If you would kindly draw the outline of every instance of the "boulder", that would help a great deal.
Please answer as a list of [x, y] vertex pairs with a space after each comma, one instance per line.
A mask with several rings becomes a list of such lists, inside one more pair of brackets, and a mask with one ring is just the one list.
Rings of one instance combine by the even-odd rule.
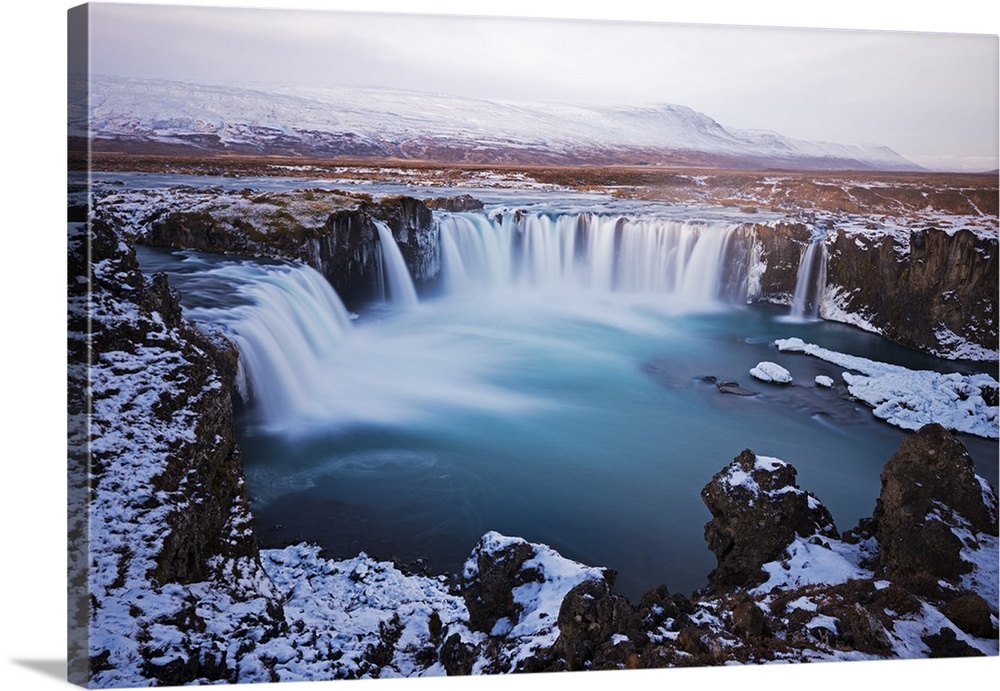
[[881, 476], [882, 488], [873, 513], [876, 537], [879, 543], [878, 570], [888, 578], [922, 576], [953, 581], [972, 568], [962, 557], [961, 552], [967, 545], [963, 538], [974, 540], [976, 532], [997, 535], [997, 500], [994, 490], [975, 474], [973, 463], [963, 444], [949, 431], [936, 423], [925, 426], [905, 440], [883, 469]]
[[429, 198], [424, 200], [424, 204], [430, 209], [441, 210], [451, 212], [459, 212], [480, 210], [484, 208], [484, 204], [467, 193], [450, 197], [445, 197]]
[[513, 590], [527, 583], [544, 581], [538, 569], [525, 568], [525, 563], [535, 555], [532, 545], [522, 540], [509, 540], [502, 543], [491, 533], [482, 537], [466, 564], [464, 575], [463, 594], [469, 613], [469, 625], [471, 629], [491, 633], [502, 618], [510, 622], [516, 621], [521, 612], [521, 606], [514, 601]]
[[768, 631], [767, 623], [765, 614], [757, 604], [749, 598], [743, 598], [732, 608], [732, 627], [734, 632], [747, 638], [756, 639], [762, 638]]
[[631, 606], [623, 596], [612, 592], [608, 582], [588, 580], [569, 591], [563, 601], [558, 616], [559, 636], [556, 647], [563, 656], [567, 670], [580, 670], [595, 666], [603, 669], [630, 666], [629, 660], [635, 653], [635, 646], [624, 632], [638, 628], [638, 621]]
[[928, 646], [928, 658], [976, 657], [983, 656], [982, 652], [957, 637], [953, 629], [944, 627], [935, 634], [923, 636], [922, 641]]
[[991, 618], [990, 606], [982, 597], [974, 593], [967, 593], [948, 603], [942, 608], [942, 612], [957, 626], [963, 631], [971, 635], [982, 638], [996, 637], [995, 630]]
[[772, 362], [766, 361], [762, 361], [749, 371], [754, 378], [764, 382], [778, 384], [788, 384], [792, 382], [792, 376], [786, 369]]
[[718, 565], [709, 576], [710, 586], [716, 589], [752, 587], [766, 579], [760, 566], [781, 557], [796, 536], [806, 537], [818, 535], [835, 538], [839, 537], [830, 513], [811, 493], [799, 489], [795, 483], [796, 470], [792, 466], [778, 459], [758, 456], [748, 449], [743, 451], [732, 463], [715, 475], [702, 491], [702, 498], [714, 518], [705, 526], [705, 538], [710, 549], [717, 557]]

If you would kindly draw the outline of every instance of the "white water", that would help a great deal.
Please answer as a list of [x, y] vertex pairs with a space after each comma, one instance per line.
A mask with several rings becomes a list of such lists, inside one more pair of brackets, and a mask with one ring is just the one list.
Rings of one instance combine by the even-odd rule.
[[[746, 267], [732, 265], [736, 224], [682, 222], [653, 218], [626, 218], [585, 213], [551, 215], [506, 213], [497, 218], [475, 213], [455, 213], [439, 217], [443, 282], [447, 293], [500, 288], [537, 289], [561, 288], [602, 292], [652, 293], [670, 296], [674, 303], [690, 310], [715, 306], [718, 301], [747, 296]], [[731, 278], [737, 273], [736, 286], [723, 286], [723, 277]]]
[[[216, 257], [202, 261], [201, 274], [185, 273], [191, 254], [177, 268], [144, 263], [148, 270], [167, 270], [184, 297], [186, 317], [222, 325], [237, 341], [252, 385], [252, 400], [238, 422], [250, 495], [263, 539], [273, 545], [315, 539], [334, 556], [425, 557], [437, 572], [458, 569], [479, 536], [492, 529], [552, 545], [571, 558], [620, 570], [619, 585], [631, 598], [662, 582], [681, 593], [702, 585], [715, 560], [704, 545], [703, 527], [709, 516], [698, 495], [710, 477], [745, 447], [795, 463], [801, 485], [818, 491], [843, 530], [871, 511], [879, 485], [878, 472], [904, 436], [830, 391], [806, 385], [764, 390], [753, 398], [725, 396], [703, 378], [710, 375], [760, 390], [747, 373], [759, 361], [774, 358], [774, 338], [798, 336], [836, 350], [865, 354], [878, 337], [829, 323], [788, 324], [766, 316], [766, 311], [699, 305], [708, 295], [727, 298], [726, 281], [747, 274], [727, 264], [734, 233], [725, 226], [629, 222], [596, 215], [501, 217], [455, 213], [440, 228], [446, 295], [409, 310], [373, 310], [352, 323], [326, 282], [307, 266], [242, 262]], [[798, 357], [782, 360], [800, 383], [840, 373], [831, 364]], [[659, 272], [668, 266], [679, 273], [667, 281]], [[707, 234], [721, 227], [723, 238]]]
[[380, 243], [381, 263], [381, 275], [384, 281], [383, 289], [387, 287], [387, 300], [395, 307], [403, 309], [410, 309], [418, 304], [418, 298], [416, 290], [402, 255], [392, 235], [391, 231], [385, 223], [380, 221], [375, 221]]
[[819, 319], [819, 310], [826, 283], [826, 263], [827, 257], [824, 239], [815, 239], [804, 249], [798, 270], [796, 285], [791, 307], [790, 316], [793, 320]]
[[[201, 306], [186, 307], [186, 316], [193, 320], [221, 325], [239, 349], [241, 372], [245, 380], [237, 383], [246, 403], [252, 402], [255, 417], [264, 425], [278, 427], [295, 424], [299, 421], [326, 417], [327, 409], [324, 402], [330, 387], [317, 373], [328, 370], [352, 329], [350, 317], [339, 297], [322, 275], [307, 266], [288, 263], [257, 263], [250, 261], [222, 261], [212, 264], [193, 257], [187, 262], [208, 267], [181, 289], [193, 293], [200, 288], [202, 297], [211, 292], [215, 297]], [[215, 306], [219, 299], [229, 300], [225, 307]]]

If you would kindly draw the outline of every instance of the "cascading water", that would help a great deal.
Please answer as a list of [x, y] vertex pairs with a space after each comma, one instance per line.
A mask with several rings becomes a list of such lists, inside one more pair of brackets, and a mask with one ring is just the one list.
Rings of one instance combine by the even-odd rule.
[[795, 290], [789, 315], [792, 320], [814, 320], [819, 318], [819, 311], [823, 293], [826, 283], [826, 262], [827, 258], [825, 243], [823, 237], [815, 237], [803, 251], [798, 270]]
[[[767, 316], [775, 310], [701, 310], [701, 301], [742, 301], [752, 286], [761, 250], [737, 227], [591, 214], [451, 214], [439, 215], [443, 290], [472, 299], [426, 300], [420, 309], [351, 319], [323, 277], [299, 264], [137, 249], [145, 271], [165, 271], [181, 294], [186, 317], [221, 328], [237, 343], [250, 386], [248, 404], [236, 420], [247, 478], [247, 492], [267, 547], [279, 547], [306, 539], [320, 543], [331, 557], [352, 557], [362, 550], [381, 558], [422, 559], [434, 573], [459, 571], [477, 539], [489, 529], [549, 544], [574, 559], [619, 570], [618, 588], [634, 599], [661, 582], [682, 593], [702, 586], [715, 561], [703, 544], [705, 509], [698, 493], [713, 473], [744, 447], [792, 461], [811, 486], [824, 486], [824, 502], [844, 525], [870, 513], [881, 465], [898, 446], [905, 432], [859, 416], [852, 403], [794, 387], [751, 400], [721, 395], [705, 376], [747, 381], [749, 368], [773, 355], [774, 338], [798, 336], [810, 342], [843, 339], [844, 349], [865, 356], [873, 337], [837, 324], [788, 324]], [[797, 381], [836, 373], [826, 362], [795, 359]], [[995, 445], [984, 454], [995, 474]]]
[[387, 293], [386, 298], [392, 306], [403, 309], [408, 309], [418, 305], [418, 298], [415, 287], [401, 252], [393, 237], [390, 229], [384, 222], [375, 221], [378, 234], [381, 257], [380, 276], [383, 281], [383, 291]]
[[316, 375], [329, 367], [353, 327], [350, 316], [337, 294], [323, 276], [308, 266], [292, 263], [247, 261], [189, 253], [181, 260], [143, 249], [141, 260], [145, 266], [170, 271], [171, 281], [187, 298], [185, 316], [195, 322], [220, 327], [236, 345], [240, 353], [241, 380], [237, 385], [256, 422], [268, 428], [282, 428], [327, 415], [326, 400], [331, 396], [329, 384]]
[[747, 292], [746, 259], [734, 262], [735, 254], [742, 252], [738, 225], [691, 223], [649, 218], [628, 218], [590, 214], [504, 214], [497, 219], [473, 213], [452, 213], [439, 218], [442, 254], [442, 280], [448, 292], [477, 287], [527, 287], [670, 294], [686, 305], [697, 307], [719, 300], [745, 299]]

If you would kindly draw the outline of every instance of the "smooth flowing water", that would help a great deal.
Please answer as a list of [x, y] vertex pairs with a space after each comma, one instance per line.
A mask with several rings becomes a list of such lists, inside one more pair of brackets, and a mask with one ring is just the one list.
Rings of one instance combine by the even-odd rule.
[[790, 311], [790, 316], [792, 320], [819, 319], [820, 304], [826, 282], [826, 250], [823, 238], [815, 238], [804, 248], [800, 263]]
[[[873, 419], [869, 410], [812, 383], [818, 373], [840, 380], [838, 367], [808, 357], [776, 353], [773, 339], [796, 336], [831, 349], [919, 368], [950, 370], [954, 365], [905, 350], [872, 335], [830, 322], [789, 323], [786, 309], [744, 306], [751, 266], [733, 270], [731, 258], [743, 251], [735, 227], [577, 216], [453, 214], [440, 218], [442, 296], [407, 304], [407, 310], [374, 304], [353, 321], [320, 275], [302, 265], [141, 250], [144, 268], [167, 271], [183, 295], [187, 317], [226, 329], [246, 352], [267, 352], [268, 366], [245, 356], [247, 405], [238, 428], [259, 536], [268, 547], [300, 540], [317, 541], [335, 558], [367, 554], [409, 563], [421, 558], [432, 573], [456, 573], [478, 538], [489, 529], [549, 544], [568, 557], [619, 571], [618, 589], [632, 598], [664, 582], [672, 591], [689, 592], [704, 584], [715, 562], [702, 537], [709, 514], [700, 499], [700, 489], [744, 448], [787, 460], [799, 470], [799, 485], [818, 494], [843, 531], [873, 510], [881, 468], [907, 434]], [[792, 372], [797, 385], [781, 388], [756, 383], [747, 372], [761, 360], [776, 360]], [[967, 438], [982, 474], [995, 484], [997, 443]], [[738, 381], [760, 395], [745, 397], [722, 394], [706, 377]]]

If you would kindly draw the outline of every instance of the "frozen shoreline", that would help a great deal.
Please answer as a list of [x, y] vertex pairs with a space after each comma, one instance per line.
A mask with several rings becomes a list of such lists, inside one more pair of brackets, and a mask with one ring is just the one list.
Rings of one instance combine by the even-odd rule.
[[929, 371], [918, 371], [832, 351], [794, 338], [777, 340], [775, 344], [780, 352], [804, 353], [853, 371], [843, 373], [842, 377], [851, 395], [870, 406], [875, 416], [903, 429], [915, 430], [928, 423], [936, 422], [951, 430], [991, 439], [998, 439], [998, 418], [997, 393], [1000, 386], [996, 379], [987, 374], [963, 375], [955, 373], [945, 374]]

